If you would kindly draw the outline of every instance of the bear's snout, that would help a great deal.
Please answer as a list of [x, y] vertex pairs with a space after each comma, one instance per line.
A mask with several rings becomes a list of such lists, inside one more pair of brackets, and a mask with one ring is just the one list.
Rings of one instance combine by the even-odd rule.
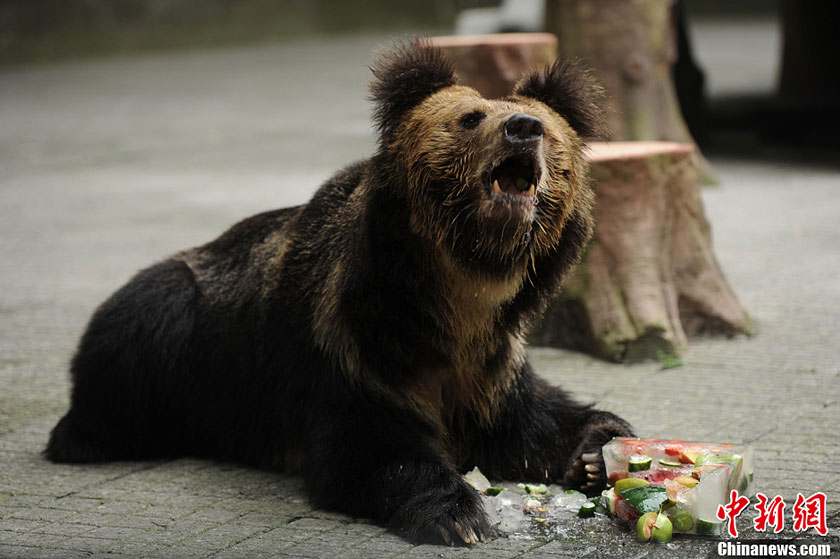
[[509, 142], [517, 145], [534, 142], [540, 139], [545, 131], [542, 122], [539, 118], [529, 115], [521, 113], [516, 113], [505, 121], [503, 128], [504, 138]]

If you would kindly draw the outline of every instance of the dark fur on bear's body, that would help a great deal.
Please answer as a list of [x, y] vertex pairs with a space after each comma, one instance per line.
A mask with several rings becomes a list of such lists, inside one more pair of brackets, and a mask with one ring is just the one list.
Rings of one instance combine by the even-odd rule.
[[476, 465], [491, 478], [556, 482], [596, 491], [605, 482], [599, 447], [612, 436], [630, 434], [629, 425], [615, 416], [577, 403], [533, 374], [523, 349], [523, 330], [544, 308], [591, 234], [591, 198], [579, 134], [591, 134], [597, 125], [590, 81], [572, 66], [559, 64], [523, 80], [512, 97], [492, 102], [457, 84], [450, 64], [436, 51], [416, 41], [385, 55], [375, 70], [373, 94], [381, 140], [376, 155], [339, 171], [305, 205], [261, 214], [240, 222], [211, 243], [182, 252], [139, 273], [96, 311], [73, 359], [71, 409], [53, 430], [46, 456], [57, 462], [78, 462], [151, 458], [186, 454], [240, 460], [254, 465], [304, 473], [313, 500], [321, 506], [375, 519], [414, 539], [475, 542], [491, 533], [477, 493], [460, 478], [463, 471]]

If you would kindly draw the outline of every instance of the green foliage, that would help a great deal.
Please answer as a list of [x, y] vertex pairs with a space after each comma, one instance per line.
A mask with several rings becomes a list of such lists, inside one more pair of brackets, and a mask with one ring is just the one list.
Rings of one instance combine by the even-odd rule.
[[682, 360], [678, 357], [660, 350], [657, 353], [657, 358], [659, 361], [663, 370], [684, 366]]

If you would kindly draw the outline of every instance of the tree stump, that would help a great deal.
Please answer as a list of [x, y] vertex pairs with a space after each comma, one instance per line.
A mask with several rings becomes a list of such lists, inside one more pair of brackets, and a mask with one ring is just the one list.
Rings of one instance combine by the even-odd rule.
[[[676, 17], [673, 0], [546, 0], [546, 29], [558, 35], [558, 56], [565, 58], [580, 58], [593, 69], [608, 93], [607, 122], [611, 131], [610, 140], [669, 141], [695, 144], [682, 117], [671, 74], [672, 68], [678, 57]], [[704, 183], [717, 182], [711, 166], [698, 150], [692, 154]]]
[[525, 72], [533, 68], [542, 68], [555, 60], [557, 52], [557, 37], [548, 33], [507, 33], [499, 34], [452, 36], [438, 36], [431, 39], [432, 44], [442, 50], [453, 61], [461, 82], [474, 88], [486, 98], [499, 98], [510, 94], [515, 84]]
[[705, 218], [692, 156], [693, 145], [665, 142], [592, 143], [589, 156], [596, 199], [596, 233], [583, 258], [563, 285], [558, 301], [549, 308], [542, 324], [531, 336], [532, 343], [583, 350], [612, 361], [631, 362], [657, 357], [658, 352], [677, 356], [686, 348], [688, 336], [703, 334], [733, 335], [750, 332], [750, 321], [729, 286], [713, 254], [709, 224]]

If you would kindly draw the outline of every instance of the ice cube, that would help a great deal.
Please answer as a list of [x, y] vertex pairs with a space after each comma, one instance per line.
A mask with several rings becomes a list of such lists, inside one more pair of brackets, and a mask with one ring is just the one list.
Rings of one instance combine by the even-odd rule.
[[478, 491], [483, 493], [492, 485], [476, 465], [474, 469], [463, 476], [466, 481]]
[[695, 518], [711, 522], [718, 522], [716, 515], [719, 505], [727, 503], [729, 494], [727, 489], [730, 470], [726, 465], [703, 466], [699, 483], [695, 488], [695, 499], [692, 513]]
[[512, 533], [525, 531], [528, 525], [528, 519], [523, 511], [523, 501], [521, 496], [512, 491], [506, 490], [493, 497], [484, 497], [484, 503], [486, 512], [491, 523], [501, 531], [505, 533]]
[[574, 512], [578, 512], [580, 508], [588, 499], [584, 494], [579, 492], [570, 490], [569, 492], [562, 492], [554, 496], [548, 504], [553, 508], [560, 508]]

